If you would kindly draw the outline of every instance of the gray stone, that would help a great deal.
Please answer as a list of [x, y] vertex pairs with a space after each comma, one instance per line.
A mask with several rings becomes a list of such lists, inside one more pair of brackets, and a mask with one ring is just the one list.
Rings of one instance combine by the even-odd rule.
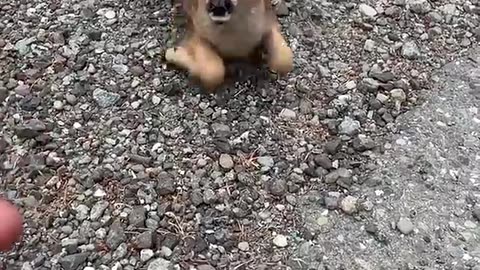
[[271, 181], [269, 191], [270, 189], [270, 193], [276, 196], [284, 196], [287, 191], [287, 184], [285, 180], [281, 179], [275, 179]]
[[76, 214], [75, 216], [77, 220], [83, 221], [89, 217], [90, 210], [87, 205], [81, 204], [75, 208]]
[[104, 108], [112, 106], [117, 102], [120, 100], [120, 95], [119, 95], [115, 93], [109, 92], [99, 88], [96, 88], [93, 92], [93, 98], [99, 106]]
[[142, 262], [146, 262], [150, 260], [154, 255], [154, 251], [150, 249], [142, 249], [140, 252], [140, 259]]
[[227, 125], [220, 123], [214, 123], [211, 125], [212, 131], [213, 129], [214, 134], [221, 136], [225, 136], [225, 137], [230, 135], [231, 131], [230, 127]]
[[216, 193], [211, 189], [206, 189], [203, 194], [203, 202], [206, 204], [212, 204], [216, 202], [217, 198]]
[[234, 166], [234, 162], [232, 158], [229, 154], [221, 154], [219, 160], [219, 164], [222, 168], [227, 169], [232, 169]]
[[256, 159], [257, 163], [264, 167], [268, 167], [269, 168], [274, 166], [274, 159], [270, 156], [261, 156]]
[[149, 230], [148, 230], [139, 234], [135, 237], [133, 242], [136, 248], [141, 249], [149, 249], [153, 247], [153, 243], [154, 235], [153, 231]]
[[146, 210], [144, 206], [135, 206], [129, 214], [128, 218], [129, 224], [130, 226], [141, 227], [145, 227], [145, 223], [147, 210]]
[[361, 126], [359, 121], [355, 120], [348, 116], [344, 118], [344, 120], [340, 123], [339, 128], [339, 133], [342, 134], [350, 136], [352, 136], [358, 133]]
[[175, 180], [173, 176], [173, 175], [167, 172], [161, 172], [157, 177], [157, 187], [156, 189], [158, 194], [162, 196], [173, 194], [176, 190]]
[[407, 0], [407, 4], [412, 12], [419, 14], [425, 14], [429, 12], [432, 8], [432, 7], [428, 0]]
[[85, 263], [89, 255], [88, 253], [80, 253], [76, 254], [68, 255], [59, 259], [59, 262], [61, 266], [62, 266], [64, 270], [77, 270], [81, 265]]
[[29, 53], [30, 51], [30, 45], [37, 41], [37, 38], [35, 37], [31, 37], [29, 38], [21, 39], [15, 43], [15, 48], [19, 53], [21, 55], [25, 55]]
[[111, 249], [116, 249], [122, 243], [126, 241], [126, 235], [123, 228], [121, 221], [118, 219], [113, 222], [107, 235], [106, 242], [106, 243], [110, 248]]
[[324, 198], [324, 202], [327, 209], [334, 210], [338, 208], [340, 199], [340, 194], [337, 192], [329, 192]]
[[118, 247], [114, 252], [112, 256], [114, 260], [119, 260], [125, 257], [128, 253], [128, 247], [126, 243], [121, 243]]
[[390, 91], [390, 94], [392, 98], [392, 100], [402, 102], [406, 101], [406, 95], [404, 90], [402, 89], [394, 89]]
[[17, 127], [15, 130], [16, 135], [21, 138], [28, 138], [26, 139], [34, 138], [40, 135], [40, 134], [46, 130], [46, 125], [40, 120], [34, 119], [30, 119], [24, 123], [24, 125]]
[[201, 265], [197, 266], [197, 270], [215, 270], [215, 266], [214, 268], [213, 266], [204, 264], [205, 265]]
[[332, 162], [328, 155], [324, 154], [319, 154], [314, 157], [314, 160], [315, 164], [323, 168], [328, 170], [329, 169], [333, 168]]
[[375, 147], [375, 144], [372, 138], [368, 136], [363, 134], [359, 134], [359, 135], [355, 137], [352, 141], [352, 145], [355, 150], [360, 151], [364, 151], [369, 150]]
[[408, 41], [403, 44], [401, 54], [402, 52], [402, 56], [408, 59], [413, 60], [414, 60], [420, 57], [420, 51], [415, 41]]
[[98, 221], [101, 217], [106, 209], [108, 208], [109, 204], [107, 201], [99, 201], [93, 205], [90, 211], [90, 219], [93, 221]]
[[112, 69], [120, 75], [125, 75], [128, 71], [129, 70], [128, 66], [121, 64], [114, 64], [112, 67]]

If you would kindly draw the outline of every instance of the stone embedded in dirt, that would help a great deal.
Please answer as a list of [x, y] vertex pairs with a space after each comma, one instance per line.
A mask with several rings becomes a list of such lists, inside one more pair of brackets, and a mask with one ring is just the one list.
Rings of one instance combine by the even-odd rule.
[[414, 226], [412, 222], [409, 218], [401, 217], [403, 218], [400, 218], [396, 225], [397, 228], [401, 233], [406, 235], [412, 233], [414, 229]]
[[279, 234], [275, 236], [273, 240], [273, 244], [278, 247], [286, 247], [288, 245], [288, 241], [286, 236]]
[[227, 169], [232, 169], [234, 166], [234, 162], [232, 158], [229, 154], [221, 154], [219, 159], [219, 163], [222, 168]]

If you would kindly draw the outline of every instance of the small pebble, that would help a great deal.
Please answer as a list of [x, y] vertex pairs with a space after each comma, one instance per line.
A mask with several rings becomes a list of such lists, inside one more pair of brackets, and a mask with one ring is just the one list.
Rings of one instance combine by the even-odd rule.
[[409, 218], [405, 218], [403, 217], [399, 219], [396, 226], [399, 231], [403, 234], [407, 235], [413, 232], [414, 226], [412, 222]]
[[278, 247], [286, 247], [288, 244], [287, 237], [283, 235], [279, 234], [278, 235], [277, 234], [273, 240], [274, 245]]

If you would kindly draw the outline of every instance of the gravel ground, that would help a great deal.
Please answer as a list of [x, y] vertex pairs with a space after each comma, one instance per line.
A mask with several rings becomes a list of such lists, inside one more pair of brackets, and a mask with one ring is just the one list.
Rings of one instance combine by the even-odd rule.
[[169, 1], [37, 1], [0, 1], [0, 113], [1, 125], [0, 150], [2, 195], [21, 206], [25, 219], [25, 237], [13, 252], [0, 256], [4, 269], [126, 270], [229, 269], [474, 269], [480, 258], [478, 224], [480, 217], [478, 181], [479, 173], [477, 114], [478, 95], [480, 71], [469, 58], [480, 59], [471, 49], [480, 41], [480, 0], [289, 1], [277, 3], [276, 9], [295, 54], [296, 69], [284, 80], [277, 80], [264, 70], [235, 70], [239, 80], [215, 95], [204, 95], [183, 73], [168, 68], [162, 58], [163, 51], [174, 43], [181, 30], [181, 20], [174, 19], [174, 9]]

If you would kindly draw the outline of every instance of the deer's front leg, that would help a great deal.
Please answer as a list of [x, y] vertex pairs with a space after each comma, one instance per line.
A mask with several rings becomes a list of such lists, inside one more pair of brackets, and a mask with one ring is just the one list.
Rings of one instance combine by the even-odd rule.
[[288, 45], [280, 30], [278, 23], [273, 24], [270, 30], [267, 34], [264, 42], [265, 48], [267, 52], [267, 62], [270, 69], [278, 74], [282, 76], [285, 75], [293, 70], [293, 53], [291, 49]]
[[174, 48], [168, 48], [164, 56], [168, 62], [188, 71], [192, 76], [200, 80], [201, 83], [206, 90], [211, 93], [223, 83], [225, 74], [225, 67], [222, 59], [209, 45], [199, 38], [192, 37], [181, 45]]

